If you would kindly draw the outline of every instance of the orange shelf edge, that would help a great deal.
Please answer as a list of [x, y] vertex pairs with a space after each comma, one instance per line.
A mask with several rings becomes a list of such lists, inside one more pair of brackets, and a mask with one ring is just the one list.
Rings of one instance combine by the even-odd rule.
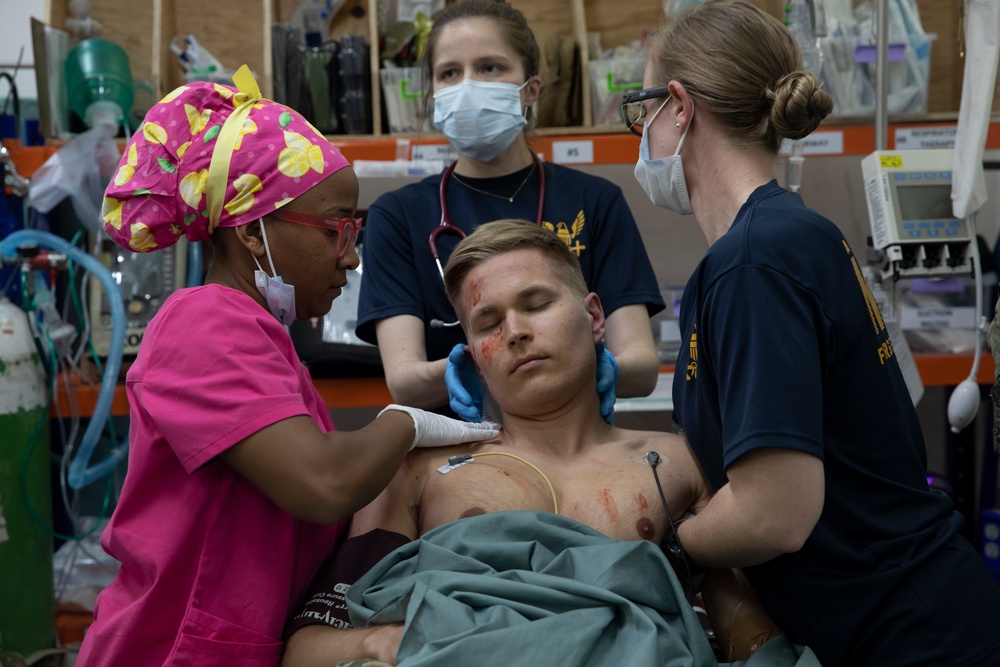
[[[548, 160], [553, 160], [553, 144], [557, 142], [576, 142], [587, 145], [592, 152], [592, 160], [581, 160], [574, 164], [634, 164], [638, 154], [639, 138], [627, 132], [604, 127], [595, 127], [591, 132], [586, 128], [561, 128], [536, 130], [529, 138], [530, 145]], [[440, 135], [434, 133], [429, 135], [398, 135], [364, 136], [331, 135], [327, 138], [341, 150], [350, 161], [362, 160], [391, 161], [396, 159], [400, 144], [408, 144], [411, 151], [413, 146], [443, 145], [448, 142]], [[867, 155], [875, 149], [875, 127], [871, 124], [858, 124], [844, 119], [820, 126], [812, 136], [818, 138], [824, 133], [842, 133], [842, 151], [826, 154], [816, 152], [815, 157], [842, 155]], [[54, 153], [62, 146], [64, 142], [35, 146], [21, 146], [19, 142], [9, 139], [4, 141], [20, 174], [29, 177]], [[895, 131], [906, 128], [939, 128], [956, 127], [957, 120], [909, 119], [889, 124], [887, 133], [888, 149], [895, 149]], [[1000, 149], [1000, 117], [990, 122], [985, 146], [987, 150]]]
[[[914, 356], [919, 373], [925, 386], [955, 386], [968, 378], [972, 368], [973, 354], [956, 355], [944, 354], [915, 354]], [[994, 360], [988, 350], [983, 352], [975, 381], [981, 385], [992, 385], [994, 381]]]
[[[329, 408], [380, 408], [394, 401], [382, 376], [373, 378], [325, 379], [314, 380], [314, 384]], [[973, 355], [927, 354], [914, 355], [918, 370], [925, 386], [956, 386], [968, 377], [973, 359]], [[73, 388], [80, 414], [86, 416], [91, 415], [97, 403], [100, 387], [77, 383]], [[117, 384], [110, 413], [114, 416], [129, 416], [129, 407], [124, 384]], [[983, 352], [977, 376], [978, 384], [991, 385], [994, 380], [994, 363], [991, 354]], [[58, 390], [59, 405], [64, 417], [68, 414], [68, 398], [66, 382], [61, 381]], [[661, 366], [660, 373], [674, 372], [673, 366]], [[50, 413], [52, 417], [58, 416], [54, 405]]]
[[[56, 399], [50, 408], [50, 417], [67, 417], [71, 415], [70, 406], [70, 395], [76, 400], [76, 409], [81, 416], [91, 416], [96, 408], [100, 394], [101, 386], [75, 381], [67, 381], [65, 375], [59, 377]], [[128, 416], [130, 411], [124, 384], [119, 383], [115, 387], [111, 408], [111, 416]]]
[[[541, 129], [530, 135], [529, 144], [547, 160], [573, 164], [634, 164], [638, 155], [639, 138], [627, 132], [609, 132], [604, 128], [595, 128], [594, 133], [580, 127], [577, 132], [567, 133], [556, 130]], [[352, 162], [358, 160], [391, 161], [396, 159], [401, 145], [404, 153], [416, 146], [444, 145], [448, 142], [441, 136], [435, 134], [430, 136], [418, 135], [383, 136], [375, 138], [330, 136], [329, 138]], [[821, 125], [810, 137], [818, 141], [826, 135], [839, 134], [838, 140], [828, 141], [835, 152], [824, 153], [815, 148], [810, 157], [863, 156], [875, 151], [875, 127], [870, 124], [832, 124]], [[926, 119], [892, 123], [888, 126], [887, 141], [889, 151], [895, 149], [896, 131], [904, 129], [927, 129], [957, 127], [957, 120]], [[577, 144], [582, 155], [577, 160], [565, 160], [553, 155], [555, 143]], [[1000, 118], [990, 122], [985, 145], [986, 150], [1000, 149]]]
[[[326, 404], [331, 408], [352, 408], [383, 407], [393, 402], [383, 377], [375, 378], [325, 379], [314, 380], [314, 384]], [[58, 406], [54, 403], [50, 410], [50, 417], [66, 416], [70, 414], [69, 391], [73, 392], [79, 414], [83, 416], [91, 416], [97, 405], [101, 387], [78, 382], [70, 384], [61, 377], [57, 391]], [[129, 416], [129, 405], [124, 384], [120, 383], [116, 385], [111, 407], [111, 416]]]

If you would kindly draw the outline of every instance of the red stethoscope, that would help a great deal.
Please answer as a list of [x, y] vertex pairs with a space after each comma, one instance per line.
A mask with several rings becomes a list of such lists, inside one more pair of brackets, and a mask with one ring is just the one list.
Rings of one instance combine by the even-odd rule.
[[[438, 236], [443, 233], [454, 234], [460, 239], [466, 238], [466, 233], [460, 228], [452, 224], [447, 210], [446, 199], [446, 189], [447, 183], [455, 169], [456, 162], [452, 162], [443, 172], [439, 188], [439, 195], [441, 211], [440, 223], [430, 234], [428, 242], [429, 249], [443, 280], [443, 266], [441, 262], [437, 246]], [[541, 225], [545, 199], [545, 178], [543, 162], [532, 150], [532, 155], [536, 162], [539, 193], [535, 223]]]

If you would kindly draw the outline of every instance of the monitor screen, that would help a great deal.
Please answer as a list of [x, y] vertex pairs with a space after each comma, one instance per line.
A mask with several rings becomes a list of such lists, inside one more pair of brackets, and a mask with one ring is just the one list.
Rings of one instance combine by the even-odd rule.
[[950, 219], [954, 217], [951, 197], [952, 185], [917, 185], [897, 186], [895, 190], [897, 194], [900, 214], [903, 220], [933, 220]]

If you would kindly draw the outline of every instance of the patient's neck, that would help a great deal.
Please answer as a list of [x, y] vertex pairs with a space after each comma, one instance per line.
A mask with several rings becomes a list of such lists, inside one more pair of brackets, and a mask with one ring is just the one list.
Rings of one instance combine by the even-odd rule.
[[562, 406], [550, 412], [535, 414], [517, 414], [503, 410], [503, 430], [501, 434], [501, 445], [512, 450], [533, 451], [561, 457], [572, 457], [590, 448], [612, 440], [615, 429], [604, 420], [600, 413], [596, 391], [593, 397]]

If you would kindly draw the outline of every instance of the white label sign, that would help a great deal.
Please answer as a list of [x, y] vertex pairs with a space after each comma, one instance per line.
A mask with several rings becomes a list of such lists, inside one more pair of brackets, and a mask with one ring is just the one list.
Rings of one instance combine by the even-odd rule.
[[916, 128], [899, 128], [895, 130], [895, 149], [919, 149], [954, 148], [957, 131], [957, 126], [948, 126], [944, 127]]
[[[800, 140], [803, 155], [842, 155], [844, 151], [844, 131], [817, 131]], [[780, 148], [780, 154], [785, 155], [791, 154], [792, 140], [784, 139]]]
[[437, 161], [449, 164], [457, 158], [457, 153], [449, 143], [443, 144], [419, 145], [412, 146], [412, 160], [417, 161]]
[[580, 140], [578, 141], [554, 141], [552, 150], [553, 152], [553, 162], [563, 164], [590, 164], [594, 162], [594, 157], [593, 142], [589, 140]]
[[902, 328], [906, 330], [951, 329], [974, 329], [976, 325], [976, 309], [972, 307], [948, 307], [944, 306], [922, 307], [909, 307], [905, 306], [900, 309], [900, 323]]

